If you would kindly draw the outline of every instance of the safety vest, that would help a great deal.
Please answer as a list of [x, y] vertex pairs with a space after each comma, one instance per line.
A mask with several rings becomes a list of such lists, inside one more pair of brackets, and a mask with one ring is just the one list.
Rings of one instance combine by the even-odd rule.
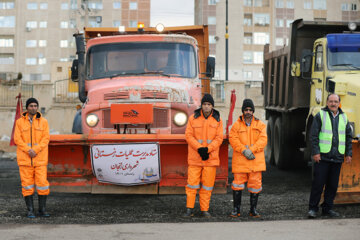
[[[321, 110], [320, 113], [322, 124], [321, 130], [319, 134], [319, 142], [320, 152], [322, 153], [326, 153], [330, 152], [332, 143], [332, 139], [333, 135], [331, 120], [329, 115], [327, 111]], [[339, 139], [338, 149], [339, 153], [344, 154], [345, 152], [346, 131], [347, 117], [345, 113], [341, 113], [340, 115], [339, 113], [338, 134], [338, 141]]]

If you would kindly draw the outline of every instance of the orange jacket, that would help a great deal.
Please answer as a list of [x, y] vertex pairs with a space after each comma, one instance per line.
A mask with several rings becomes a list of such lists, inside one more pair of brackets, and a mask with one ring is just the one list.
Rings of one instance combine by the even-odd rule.
[[[24, 112], [21, 117], [16, 122], [14, 137], [15, 144], [17, 145], [17, 161], [19, 166], [43, 166], [48, 164], [48, 146], [50, 137], [49, 132], [49, 128], [47, 120], [41, 116], [39, 112], [34, 116], [32, 124], [29, 121], [27, 112]], [[29, 157], [28, 150], [33, 149], [37, 155], [33, 158]]]
[[[229, 138], [230, 143], [233, 149], [232, 168], [232, 173], [246, 173], [258, 171], [265, 171], [266, 169], [265, 158], [264, 153], [264, 149], [267, 143], [267, 139], [266, 128], [265, 124], [258, 119], [253, 117], [251, 124], [248, 128], [246, 125], [242, 115], [236, 122], [235, 122], [230, 131]], [[246, 148], [247, 145], [255, 156], [255, 160], [248, 160], [242, 153]]]
[[[204, 117], [200, 108], [195, 111], [193, 115], [190, 116], [187, 126], [185, 134], [188, 145], [188, 164], [194, 166], [219, 166], [220, 162], [219, 157], [219, 148], [222, 143], [223, 139], [223, 125], [220, 116], [219, 112], [214, 109], [211, 115], [207, 119]], [[203, 162], [197, 150], [201, 147], [208, 147], [209, 159]]]

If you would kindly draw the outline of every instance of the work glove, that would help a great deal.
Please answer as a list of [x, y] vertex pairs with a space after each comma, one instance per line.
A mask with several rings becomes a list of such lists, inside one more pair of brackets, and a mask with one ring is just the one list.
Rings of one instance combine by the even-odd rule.
[[253, 153], [250, 149], [246, 148], [248, 149], [246, 149], [241, 153], [249, 160], [254, 160], [255, 158], [254, 154]]
[[205, 161], [209, 159], [209, 157], [208, 148], [206, 147], [200, 147], [202, 148], [198, 148], [198, 152], [204, 162]]

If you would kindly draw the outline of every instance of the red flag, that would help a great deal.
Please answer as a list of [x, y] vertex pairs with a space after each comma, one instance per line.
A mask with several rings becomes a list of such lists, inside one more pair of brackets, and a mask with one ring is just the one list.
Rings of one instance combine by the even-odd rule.
[[22, 107], [21, 94], [20, 92], [19, 94], [16, 98], [18, 99], [17, 104], [15, 117], [12, 131], [10, 143], [10, 146], [14, 146], [16, 145], [14, 141], [14, 134], [16, 122], [16, 120], [20, 118], [22, 113], [23, 105]]
[[229, 133], [229, 126], [232, 125], [233, 119], [233, 112], [235, 107], [236, 99], [235, 89], [234, 88], [231, 92], [230, 107], [228, 119], [226, 129], [226, 134], [228, 137]]

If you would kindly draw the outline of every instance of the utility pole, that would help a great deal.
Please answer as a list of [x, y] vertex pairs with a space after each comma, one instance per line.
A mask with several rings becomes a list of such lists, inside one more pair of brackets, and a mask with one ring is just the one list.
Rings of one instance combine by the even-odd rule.
[[228, 40], [229, 36], [228, 31], [228, 0], [226, 0], [226, 25], [225, 42], [226, 40], [225, 45], [225, 76], [226, 74], [225, 79], [227, 82], [228, 80]]

